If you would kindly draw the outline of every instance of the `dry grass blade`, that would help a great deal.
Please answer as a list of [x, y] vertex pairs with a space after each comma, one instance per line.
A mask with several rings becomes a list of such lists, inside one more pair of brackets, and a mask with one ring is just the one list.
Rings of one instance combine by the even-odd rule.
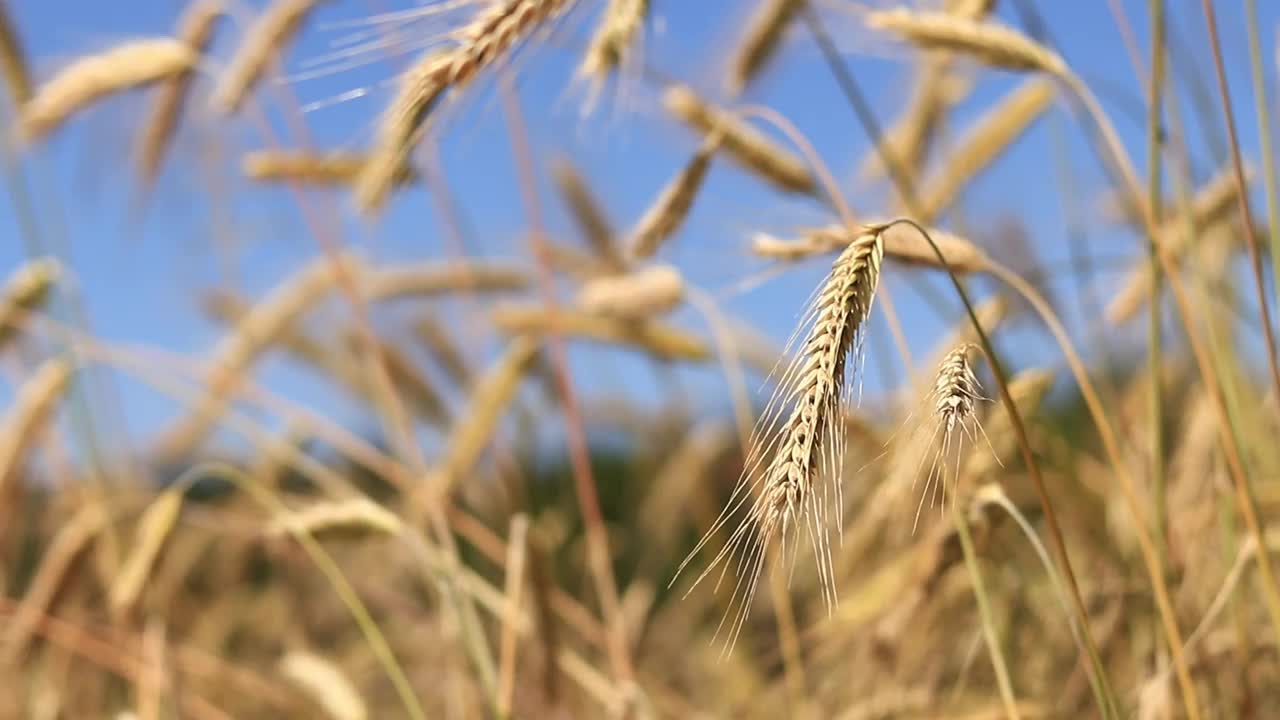
[[369, 302], [382, 302], [406, 298], [418, 298], [453, 293], [486, 293], [519, 292], [528, 288], [530, 281], [526, 272], [512, 265], [474, 261], [452, 261], [369, 269], [363, 274], [362, 289], [364, 296]]
[[948, 154], [946, 163], [925, 182], [921, 192], [923, 216], [932, 220], [953, 203], [962, 188], [987, 167], [1049, 107], [1055, 95], [1055, 87], [1052, 81], [1041, 78], [1031, 78], [1007, 95], [1003, 100], [988, 111], [970, 128], [965, 131], [953, 150]]
[[568, 160], [561, 159], [553, 164], [554, 178], [579, 229], [598, 258], [613, 271], [622, 271], [626, 264], [614, 241], [614, 231], [605, 213], [579, 173]]
[[45, 362], [34, 375], [20, 386], [12, 403], [0, 422], [0, 490], [7, 486], [17, 472], [24, 458], [33, 446], [33, 441], [38, 433], [46, 424], [59, 399], [63, 396], [71, 378], [73, 369], [68, 361], [58, 358]]
[[[193, 76], [193, 70], [187, 69], [164, 81], [161, 85], [140, 133], [137, 161], [139, 174], [145, 184], [150, 185], [158, 174], [166, 152], [176, 131]], [[195, 0], [183, 14], [177, 27], [177, 39], [185, 44], [199, 57], [207, 51], [217, 23], [225, 12], [222, 0]]]
[[395, 536], [401, 533], [403, 526], [398, 516], [368, 498], [353, 498], [341, 500], [317, 502], [299, 510], [284, 512], [273, 518], [265, 531], [267, 535], [273, 537], [293, 537], [303, 534], [322, 539], [365, 536], [372, 533]]
[[[242, 171], [247, 178], [262, 182], [289, 183], [329, 186], [349, 186], [353, 184], [369, 161], [368, 155], [356, 152], [334, 151], [319, 153], [304, 151], [262, 150], [246, 154], [242, 161]], [[419, 177], [415, 169], [407, 165], [401, 165], [393, 179], [396, 186], [410, 185], [418, 181]]]
[[784, 191], [809, 194], [816, 192], [816, 182], [803, 160], [777, 145], [749, 125], [731, 114], [704, 101], [690, 87], [678, 85], [668, 88], [662, 99], [667, 111], [706, 137], [718, 135], [721, 149], [741, 166]]
[[227, 114], [236, 112], [266, 73], [270, 65], [292, 41], [310, 12], [319, 4], [319, 0], [274, 0], [247, 30], [241, 43], [232, 57], [213, 92], [212, 105], [216, 111]]
[[114, 579], [108, 593], [108, 607], [115, 618], [123, 618], [134, 608], [156, 563], [175, 528], [180, 517], [187, 485], [183, 483], [169, 487], [146, 508], [139, 521], [134, 534], [134, 545], [119, 573]]
[[824, 602], [830, 610], [836, 602], [834, 572], [829, 540], [832, 523], [841, 533], [843, 505], [840, 477], [844, 455], [843, 409], [854, 386], [849, 377], [857, 371], [856, 356], [862, 329], [874, 299], [885, 247], [880, 232], [871, 229], [849, 245], [834, 262], [833, 268], [805, 313], [795, 338], [801, 343], [757, 425], [743, 473], [724, 511], [681, 565], [681, 571], [720, 529], [736, 521], [731, 537], [695, 581], [694, 586], [721, 565], [736, 564], [737, 576], [727, 615], [727, 646], [731, 648], [742, 628], [771, 549], [777, 543], [782, 555], [787, 541], [798, 543], [803, 533], [813, 546]]
[[376, 134], [372, 156], [356, 184], [356, 202], [365, 213], [377, 211], [384, 204], [394, 184], [395, 171], [408, 157], [420, 133], [421, 125], [436, 103], [448, 89], [461, 89], [477, 74], [501, 59], [515, 46], [547, 21], [557, 16], [572, 4], [572, 0], [502, 0], [490, 4], [458, 33], [460, 39], [455, 47], [444, 51], [431, 50], [401, 75], [396, 95], [385, 111]]
[[706, 176], [719, 143], [717, 137], [713, 135], [704, 144], [677, 176], [671, 180], [632, 231], [628, 252], [631, 259], [652, 257], [664, 242], [676, 233], [688, 215], [699, 190]]
[[471, 474], [483, 451], [493, 438], [498, 422], [518, 390], [520, 382], [538, 358], [540, 344], [532, 337], [516, 337], [511, 341], [501, 357], [478, 380], [470, 395], [467, 412], [455, 425], [450, 433], [439, 473], [440, 478], [433, 492], [439, 497], [447, 497], [461, 479]]
[[649, 10], [649, 0], [610, 0], [601, 21], [587, 48], [578, 71], [583, 76], [594, 77], [601, 80], [625, 62], [628, 55], [641, 33]]
[[1041, 71], [1057, 76], [1066, 76], [1067, 66], [1060, 56], [1017, 31], [1001, 24], [970, 19], [946, 12], [920, 12], [902, 8], [890, 10], [868, 12], [865, 20], [869, 27], [895, 33], [908, 42], [923, 49], [952, 51], [972, 57], [979, 61], [997, 68], [1020, 71]]
[[553, 333], [593, 340], [599, 342], [641, 349], [661, 359], [703, 362], [713, 359], [711, 350], [703, 340], [681, 329], [655, 321], [630, 321], [562, 308], [552, 310], [539, 306], [502, 305], [494, 310], [491, 318], [497, 327], [507, 333], [548, 335]]
[[9, 93], [12, 107], [19, 108], [30, 98], [32, 90], [31, 77], [24, 50], [16, 29], [4, 5], [0, 4], [0, 73]]
[[366, 705], [358, 690], [340, 667], [324, 657], [309, 652], [293, 651], [282, 657], [279, 663], [279, 672], [302, 690], [333, 720], [367, 720], [369, 713]]
[[731, 93], [740, 94], [776, 53], [781, 43], [782, 38], [801, 5], [803, 0], [761, 0], [747, 27], [747, 32], [732, 58], [728, 85]]
[[585, 283], [579, 295], [579, 305], [590, 312], [613, 317], [640, 319], [666, 314], [683, 302], [685, 295], [685, 285], [681, 275], [676, 268], [666, 265], [657, 265], [638, 270], [627, 275], [602, 277]]
[[62, 266], [53, 258], [40, 258], [24, 264], [11, 274], [0, 292], [0, 350], [17, 335], [21, 322], [29, 312], [43, 305], [53, 286], [62, 273]]
[[43, 138], [75, 114], [101, 98], [175, 77], [191, 70], [199, 58], [185, 42], [164, 38], [135, 41], [113, 48], [100, 54], [78, 59], [39, 88], [21, 110], [18, 125], [19, 138], [29, 144]]

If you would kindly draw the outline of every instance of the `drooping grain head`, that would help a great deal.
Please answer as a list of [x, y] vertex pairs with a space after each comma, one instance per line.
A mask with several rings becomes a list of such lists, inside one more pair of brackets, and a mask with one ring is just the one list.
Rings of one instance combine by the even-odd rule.
[[728, 82], [730, 93], [740, 94], [776, 53], [786, 31], [802, 4], [801, 0], [761, 0], [755, 12], [749, 21], [747, 31], [733, 57]]
[[[242, 170], [246, 178], [262, 182], [328, 186], [349, 186], [356, 180], [369, 162], [369, 156], [357, 152], [335, 151], [320, 153], [301, 151], [261, 150], [246, 154], [242, 161]], [[394, 181], [397, 186], [412, 184], [418, 180], [417, 170], [403, 163], [395, 175]]]
[[614, 317], [640, 319], [659, 316], [672, 310], [684, 300], [685, 286], [682, 276], [676, 268], [666, 265], [656, 265], [625, 275], [607, 276], [591, 280], [585, 283], [579, 297], [579, 304], [586, 310]]
[[730, 602], [733, 618], [727, 629], [730, 648], [742, 627], [767, 559], [774, 547], [807, 535], [813, 547], [825, 603], [831, 608], [836, 601], [829, 534], [842, 530], [842, 501], [841, 479], [844, 448], [842, 413], [854, 386], [852, 375], [858, 370], [856, 356], [864, 324], [872, 306], [884, 253], [884, 241], [880, 228], [869, 228], [841, 253], [807, 311], [795, 337], [796, 350], [757, 426], [743, 474], [726, 508], [681, 568], [705, 545], [711, 535], [728, 524], [737, 523], [731, 537], [694, 584], [722, 564], [735, 564], [739, 573]]
[[30, 98], [32, 86], [30, 72], [26, 60], [26, 56], [16, 28], [3, 4], [0, 4], [0, 78], [5, 82], [12, 108], [18, 108]]
[[226, 114], [237, 112], [253, 90], [266, 74], [272, 64], [298, 33], [307, 17], [321, 0], [275, 0], [251, 24], [213, 92], [212, 105], [216, 111]]
[[705, 179], [719, 143], [718, 136], [712, 136], [705, 141], [699, 150], [663, 190], [632, 231], [628, 252], [631, 259], [646, 258], [652, 256], [664, 242], [677, 232], [691, 210], [698, 193]]
[[946, 50], [965, 55], [996, 68], [1018, 71], [1039, 71], [1060, 77], [1068, 74], [1068, 68], [1060, 56], [1012, 28], [993, 22], [984, 22], [945, 12], [920, 12], [902, 8], [870, 12], [864, 17], [869, 27], [895, 33], [908, 42], [924, 49]]
[[599, 82], [623, 64], [639, 40], [649, 9], [649, 0], [610, 0], [599, 25], [588, 46], [578, 71], [581, 75], [594, 78]]
[[937, 443], [931, 457], [928, 452], [921, 455], [921, 464], [925, 457], [930, 457], [930, 465], [925, 477], [925, 487], [918, 505], [915, 522], [917, 523], [926, 496], [930, 497], [930, 505], [934, 505], [941, 490], [943, 510], [949, 493], [954, 498], [959, 478], [964, 440], [976, 441], [977, 421], [976, 406], [984, 397], [973, 369], [973, 359], [979, 351], [979, 347], [968, 342], [951, 350], [941, 361], [930, 396], [932, 415], [924, 425], [928, 430], [929, 443]]

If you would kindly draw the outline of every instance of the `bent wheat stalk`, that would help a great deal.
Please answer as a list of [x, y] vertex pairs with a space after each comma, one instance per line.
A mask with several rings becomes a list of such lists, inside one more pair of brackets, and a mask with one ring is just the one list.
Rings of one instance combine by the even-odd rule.
[[[829, 536], [833, 517], [838, 529], [842, 524], [842, 494], [840, 482], [844, 441], [841, 418], [858, 364], [848, 360], [858, 350], [864, 323], [874, 301], [885, 245], [879, 229], [868, 229], [841, 253], [807, 311], [793, 342], [804, 333], [796, 355], [781, 377], [774, 394], [758, 423], [744, 470], [727, 506], [676, 572], [676, 578], [721, 528], [737, 523], [729, 539], [693, 583], [694, 587], [719, 567], [722, 577], [733, 564], [737, 577], [721, 629], [728, 623], [726, 652], [731, 649], [745, 621], [767, 559], [775, 543], [783, 550], [790, 534], [794, 543], [805, 532], [814, 550], [824, 602], [832, 609], [836, 600]], [[824, 476], [829, 482], [817, 487]]]

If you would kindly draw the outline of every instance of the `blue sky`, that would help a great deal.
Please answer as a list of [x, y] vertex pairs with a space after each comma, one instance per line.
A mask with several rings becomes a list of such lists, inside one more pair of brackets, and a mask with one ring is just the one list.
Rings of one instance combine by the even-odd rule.
[[[136, 196], [128, 158], [134, 130], [147, 105], [139, 95], [111, 100], [75, 121], [24, 160], [46, 251], [57, 253], [73, 271], [97, 335], [112, 342], [157, 346], [200, 358], [219, 334], [200, 314], [196, 291], [230, 286], [257, 297], [318, 251], [316, 242], [289, 191], [251, 187], [237, 177], [240, 154], [268, 144], [247, 116], [220, 122], [195, 106], [143, 216], [132, 212]], [[547, 42], [522, 54], [520, 94], [540, 169], [562, 154], [578, 163], [620, 229], [631, 225], [696, 146], [696, 138], [654, 109], [655, 90], [638, 83], [605, 95], [593, 114], [581, 113], [586, 90], [572, 79], [574, 68], [595, 13], [585, 0]], [[724, 299], [728, 309], [782, 342], [824, 267], [810, 262], [743, 293], [733, 290], [765, 267], [746, 252], [750, 234], [760, 230], [783, 235], [795, 227], [834, 219], [813, 202], [780, 196], [727, 163], [718, 161], [690, 220], [660, 259], [680, 266], [690, 281]], [[1101, 188], [1098, 164], [1066, 112], [1057, 107], [965, 193], [964, 230], [982, 244], [1013, 222], [1029, 229], [1040, 263], [1061, 266], [1069, 248], [1057, 163], [1066, 156], [1083, 203], [1094, 203]], [[491, 82], [480, 82], [446, 114], [440, 160], [448, 175], [447, 192], [463, 216], [469, 254], [524, 258], [528, 251], [522, 232], [526, 226], [504, 119]], [[854, 210], [880, 215], [888, 197], [883, 187], [862, 187], [849, 179], [869, 145], [803, 28], [796, 27], [778, 61], [742, 100], [777, 108], [803, 131], [837, 175]], [[73, 58], [131, 38], [169, 32], [182, 3], [157, 0], [126, 2], [8, 0], [39, 76], [46, 77]], [[1140, 97], [1141, 90], [1105, 0], [1035, 2], [1062, 53], [1094, 87], [1111, 112], [1139, 168], [1144, 164], [1142, 119], [1124, 111], [1123, 96]], [[645, 39], [646, 60], [654, 67], [716, 95], [729, 53], [754, 2], [653, 0], [657, 21]], [[400, 57], [314, 79], [300, 79], [262, 92], [277, 133], [291, 136], [280, 98], [321, 105], [304, 116], [316, 146], [358, 148], [366, 143]], [[322, 222], [346, 243], [383, 262], [449, 257], [453, 252], [433, 198], [421, 189], [403, 194], [376, 224], [357, 220], [345, 194], [317, 193], [308, 196]], [[911, 69], [906, 51], [860, 27], [854, 12], [832, 8], [826, 15], [847, 60], [887, 123], [907, 99]], [[406, 0], [334, 0], [323, 7], [285, 61], [289, 74], [302, 73], [352, 31], [341, 23], [413, 4]], [[1217, 2], [1228, 72], [1245, 156], [1258, 157], [1242, 2]], [[588, 391], [642, 390], [656, 380], [644, 364], [617, 353], [578, 352], [573, 358], [575, 378]], [[1199, 2], [1169, 2], [1177, 38], [1172, 62], [1179, 71], [1194, 67], [1217, 97]], [[357, 411], [315, 378], [273, 358], [262, 376], [272, 387], [341, 418]], [[944, 323], [899, 272], [886, 275], [917, 355], [925, 351]], [[136, 382], [122, 378], [119, 394], [128, 429], [142, 435], [169, 419], [177, 406]], [[958, 130], [1017, 82], [1016, 76], [987, 72], [951, 121]], [[7, 193], [0, 202], [0, 270], [6, 274], [29, 253]], [[1089, 246], [1100, 257], [1137, 257], [1143, 252], [1134, 235], [1090, 227]], [[1019, 363], [1058, 362], [1057, 354], [1033, 333], [1022, 331], [1003, 339]], [[1279, 3], [1261, 0], [1262, 37], [1273, 102]], [[891, 351], [882, 318], [876, 318], [869, 347], [867, 391], [878, 388], [880, 364]], [[681, 372], [681, 383], [698, 397], [724, 403], [723, 383], [715, 373]], [[571, 224], [548, 184], [538, 190], [551, 235], [571, 239]], [[1146, 53], [1146, 1], [1121, 2]], [[463, 322], [455, 325], [465, 344], [491, 351], [494, 339]], [[215, 57], [224, 59], [241, 30], [233, 24], [221, 29]], [[1195, 140], [1200, 180], [1216, 166], [1203, 141]], [[1018, 25], [1017, 3], [1004, 0], [997, 11], [1003, 21]], [[675, 320], [700, 329], [705, 324], [693, 311], [682, 311]], [[334, 104], [325, 101], [355, 89], [365, 96]], [[441, 313], [453, 318], [466, 308], [443, 303]], [[408, 317], [388, 317], [387, 330], [403, 327]], [[944, 299], [946, 286], [926, 280]]]

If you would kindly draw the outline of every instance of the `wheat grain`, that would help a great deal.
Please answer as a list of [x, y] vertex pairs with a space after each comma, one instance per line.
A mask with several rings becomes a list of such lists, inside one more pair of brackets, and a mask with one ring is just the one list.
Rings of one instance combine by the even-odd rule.
[[590, 312], [613, 317], [637, 319], [649, 318], [667, 313], [682, 303], [685, 295], [685, 286], [681, 275], [676, 268], [666, 265], [657, 265], [638, 270], [626, 275], [601, 277], [585, 283], [578, 297], [579, 305]]
[[730, 92], [735, 95], [741, 93], [777, 52], [783, 36], [802, 5], [802, 0], [761, 0], [747, 26], [747, 31], [732, 59], [728, 83]]
[[498, 60], [547, 21], [557, 16], [572, 4], [572, 0], [502, 0], [491, 4], [460, 31], [457, 46], [447, 50], [430, 50], [401, 76], [395, 97], [385, 110], [376, 135], [370, 160], [356, 183], [356, 201], [361, 210], [367, 213], [381, 209], [394, 185], [395, 170], [405, 161], [415, 144], [421, 125], [433, 107], [446, 91], [461, 89], [477, 74]]
[[134, 536], [134, 546], [111, 585], [108, 595], [108, 606], [114, 618], [122, 618], [134, 608], [155, 565], [176, 526], [181, 513], [184, 495], [187, 489], [186, 484], [178, 484], [167, 489], [146, 508], [139, 521]]
[[781, 148], [750, 126], [727, 112], [704, 101], [689, 87], [676, 84], [665, 91], [663, 101], [667, 111], [706, 137], [718, 135], [721, 149], [740, 165], [784, 191], [811, 194], [816, 191], [816, 183], [806, 164], [798, 157]]
[[279, 662], [279, 671], [287, 678], [314, 699], [317, 705], [325, 711], [332, 720], [367, 720], [369, 713], [365, 702], [346, 674], [335, 664], [329, 660], [313, 653], [294, 651], [285, 655]]
[[[335, 186], [350, 186], [355, 182], [369, 161], [369, 156], [357, 152], [335, 151], [320, 153], [304, 151], [262, 150], [245, 154], [242, 163], [242, 170], [245, 176], [256, 181]], [[418, 181], [419, 177], [415, 169], [407, 165], [401, 165], [394, 179], [395, 186], [409, 185]]]
[[37, 434], [47, 423], [50, 415], [67, 388], [72, 375], [73, 367], [67, 360], [56, 358], [46, 362], [27, 380], [19, 387], [10, 407], [0, 421], [0, 492], [4, 489], [16, 474], [30, 449]]
[[275, 0], [254, 21], [246, 31], [243, 39], [218, 81], [212, 96], [212, 107], [223, 114], [236, 113], [266, 73], [270, 64], [277, 59], [298, 33], [310, 12], [319, 4], [319, 0]]
[[198, 58], [188, 45], [177, 40], [164, 38], [134, 41], [111, 49], [100, 54], [78, 59], [39, 88], [21, 110], [18, 125], [19, 138], [24, 142], [30, 143], [41, 139], [65, 122], [74, 114], [106, 96], [138, 88], [177, 76], [190, 70]]
[[[696, 580], [695, 585], [722, 564], [736, 564], [738, 575], [729, 606], [737, 605], [728, 628], [728, 647], [732, 647], [744, 623], [770, 548], [776, 542], [785, 547], [789, 530], [797, 542], [802, 532], [808, 535], [814, 550], [824, 601], [830, 610], [836, 600], [829, 540], [831, 517], [842, 528], [843, 499], [840, 480], [844, 443], [842, 409], [853, 386], [848, 377], [857, 369], [856, 358], [851, 367], [848, 356], [857, 352], [863, 326], [873, 302], [885, 246], [878, 228], [869, 228], [842, 252], [805, 314], [796, 337], [803, 331], [800, 348], [780, 379], [777, 390], [760, 419], [742, 476], [724, 511], [680, 567], [681, 571], [719, 529], [746, 511], [726, 543]], [[830, 481], [821, 488], [815, 487], [823, 475]]]
[[395, 514], [369, 499], [360, 498], [316, 502], [298, 510], [284, 511], [274, 516], [265, 531], [269, 537], [295, 537], [299, 535], [307, 535], [322, 539], [357, 536], [369, 534], [399, 535], [403, 528], [401, 521]]
[[560, 159], [553, 166], [553, 175], [579, 229], [598, 259], [612, 271], [619, 272], [625, 269], [626, 263], [614, 242], [614, 231], [605, 213], [579, 173], [568, 160]]
[[16, 28], [3, 4], [0, 4], [0, 73], [8, 90], [12, 107], [17, 109], [30, 99], [32, 90], [31, 77], [24, 50]]
[[[147, 186], [154, 182], [177, 127], [193, 75], [192, 69], [185, 69], [162, 83], [140, 132], [137, 159], [139, 176]], [[211, 41], [216, 24], [225, 12], [222, 0], [197, 0], [188, 7], [179, 20], [176, 37], [200, 57], [206, 52]]]
[[718, 145], [718, 140], [714, 136], [709, 138], [675, 178], [671, 180], [633, 230], [629, 246], [629, 256], [634, 259], [651, 257], [663, 242], [676, 233], [688, 215], [699, 190], [705, 178]]
[[661, 359], [703, 362], [711, 359], [712, 355], [709, 347], [703, 340], [681, 329], [652, 320], [636, 322], [563, 308], [549, 309], [538, 306], [503, 305], [495, 309], [491, 316], [495, 326], [507, 333], [556, 334], [579, 337], [604, 343], [641, 349]]
[[623, 64], [642, 31], [649, 11], [649, 0], [610, 0], [601, 21], [588, 46], [578, 70], [580, 75], [594, 77], [601, 80], [611, 72]]
[[972, 57], [979, 61], [998, 68], [1020, 71], [1042, 71], [1054, 76], [1065, 77], [1068, 73], [1068, 68], [1060, 56], [1017, 31], [1001, 24], [971, 19], [945, 12], [920, 12], [898, 7], [892, 10], [868, 12], [865, 17], [868, 27], [896, 33], [909, 42], [923, 49], [952, 51]]
[[1055, 87], [1052, 82], [1041, 78], [1031, 78], [1012, 91], [965, 131], [953, 150], [948, 155], [947, 162], [925, 182], [921, 191], [922, 203], [921, 215], [928, 221], [932, 221], [953, 202], [962, 188], [987, 167], [1024, 132], [1049, 106], [1055, 96]]
[[28, 313], [42, 305], [47, 298], [54, 284], [62, 274], [62, 266], [53, 258], [39, 258], [22, 265], [10, 275], [0, 293], [0, 350], [18, 333]]

